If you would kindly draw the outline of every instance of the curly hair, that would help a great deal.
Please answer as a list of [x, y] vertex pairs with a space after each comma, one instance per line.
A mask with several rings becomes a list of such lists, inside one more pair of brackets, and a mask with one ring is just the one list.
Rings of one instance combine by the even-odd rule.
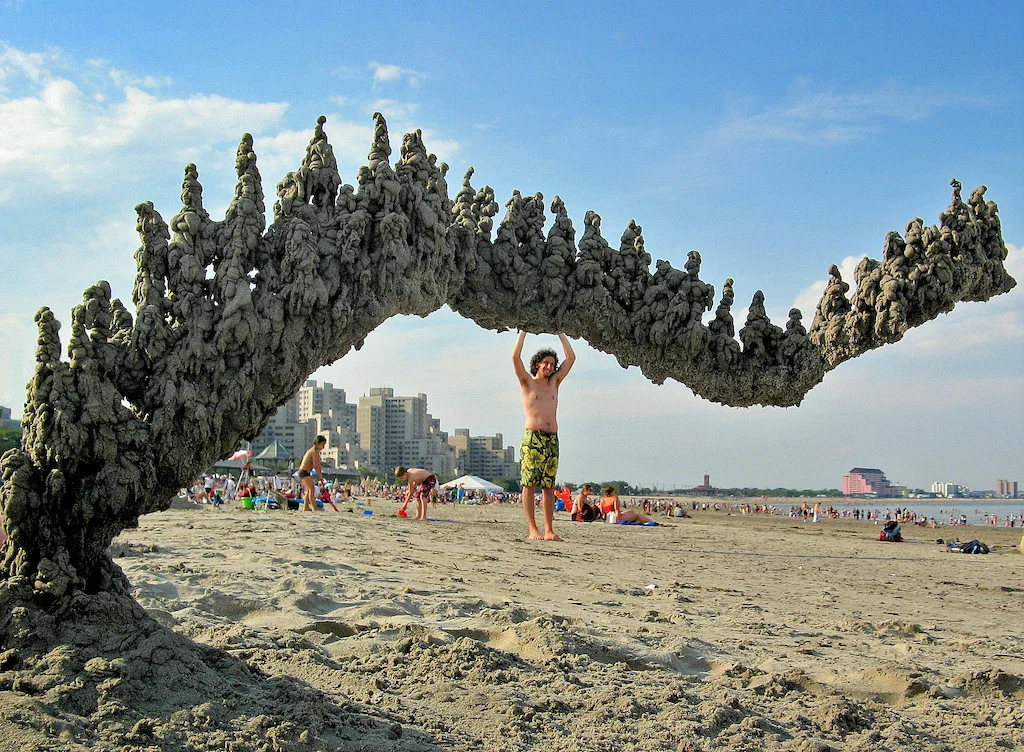
[[530, 372], [532, 376], [536, 376], [538, 371], [540, 362], [546, 357], [552, 357], [555, 361], [555, 372], [558, 368], [558, 357], [554, 350], [548, 349], [541, 349], [534, 354], [530, 361]]

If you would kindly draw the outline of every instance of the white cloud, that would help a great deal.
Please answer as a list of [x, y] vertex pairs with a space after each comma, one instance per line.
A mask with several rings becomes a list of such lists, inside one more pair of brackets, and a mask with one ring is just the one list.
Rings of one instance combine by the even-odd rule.
[[[396, 65], [376, 65], [373, 78], [377, 82], [398, 80], [401, 75], [401, 68]], [[375, 65], [371, 63], [371, 66]]]
[[404, 80], [411, 86], [415, 87], [419, 85], [420, 80], [424, 78], [425, 74], [393, 64], [384, 64], [376, 62], [372, 62], [368, 64], [368, 68], [373, 71], [373, 79], [374, 83], [385, 83], [398, 82]]
[[134, 87], [126, 88], [120, 101], [88, 101], [74, 82], [59, 79], [48, 82], [35, 96], [0, 102], [0, 203], [12, 201], [18, 182], [45, 180], [54, 191], [94, 190], [104, 173], [116, 174], [120, 182], [142, 178], [142, 173], [122, 170], [125, 163], [142, 164], [153, 161], [183, 164], [211, 151], [217, 142], [237, 143], [243, 132], [271, 127], [280, 120], [287, 106], [282, 103], [245, 103], [214, 96], [198, 96], [185, 99], [160, 100]]
[[892, 121], [919, 121], [937, 110], [976, 101], [944, 91], [922, 87], [904, 87], [894, 84], [886, 84], [871, 90], [857, 91], [831, 91], [806, 78], [796, 80], [781, 104], [750, 112], [762, 102], [749, 100], [735, 105], [733, 114], [718, 127], [716, 134], [720, 140], [730, 142], [786, 141], [826, 145], [854, 142], [881, 131]]

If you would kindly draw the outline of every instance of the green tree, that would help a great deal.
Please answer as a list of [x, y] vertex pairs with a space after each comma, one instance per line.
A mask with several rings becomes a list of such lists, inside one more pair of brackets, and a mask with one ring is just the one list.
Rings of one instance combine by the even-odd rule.
[[19, 427], [4, 427], [0, 429], [0, 455], [10, 449], [21, 446], [22, 429]]

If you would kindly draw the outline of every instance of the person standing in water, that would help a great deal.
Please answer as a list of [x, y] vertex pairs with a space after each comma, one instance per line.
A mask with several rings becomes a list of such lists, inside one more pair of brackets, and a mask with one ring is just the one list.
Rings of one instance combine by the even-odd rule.
[[[525, 431], [521, 447], [521, 471], [522, 501], [527, 522], [529, 538], [536, 540], [559, 540], [553, 531], [554, 491], [559, 455], [557, 417], [558, 388], [575, 362], [575, 354], [565, 334], [557, 334], [563, 346], [564, 357], [560, 367], [555, 351], [548, 349], [539, 350], [531, 359], [529, 373], [524, 366], [521, 356], [527, 332], [519, 331], [512, 355], [513, 364], [520, 386], [525, 418]], [[535, 490], [541, 488], [544, 531], [542, 535], [535, 520], [536, 495]]]

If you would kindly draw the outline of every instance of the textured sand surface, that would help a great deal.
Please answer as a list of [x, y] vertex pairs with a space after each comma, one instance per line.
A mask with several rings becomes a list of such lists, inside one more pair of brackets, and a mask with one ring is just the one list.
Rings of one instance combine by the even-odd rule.
[[395, 503], [377, 500], [369, 517], [360, 506], [340, 514], [196, 509], [151, 514], [115, 541], [112, 552], [131, 580], [138, 600], [157, 620], [197, 643], [227, 651], [209, 662], [217, 671], [266, 674], [273, 690], [247, 704], [181, 690], [172, 680], [138, 701], [84, 703], [77, 715], [10, 687], [1, 687], [0, 748], [539, 750], [999, 750], [1024, 748], [1024, 584], [1019, 529], [965, 528], [954, 532], [986, 541], [995, 550], [987, 556], [952, 555], [934, 541], [950, 530], [904, 528], [906, 543], [880, 544], [873, 524], [703, 513], [656, 528], [556, 522], [563, 543], [528, 542], [518, 506], [438, 507], [427, 525], [394, 517]]

